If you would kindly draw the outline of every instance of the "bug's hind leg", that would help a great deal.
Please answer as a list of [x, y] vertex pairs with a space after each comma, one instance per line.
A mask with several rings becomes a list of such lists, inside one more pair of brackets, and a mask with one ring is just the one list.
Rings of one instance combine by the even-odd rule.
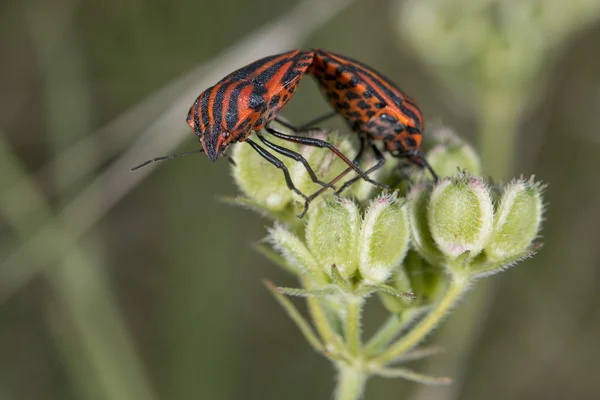
[[[277, 152], [283, 155], [303, 164], [313, 182], [322, 186], [326, 188], [331, 188], [335, 190], [335, 186], [332, 184], [324, 182], [318, 179], [316, 174], [306, 159], [300, 154], [284, 147], [275, 144], [269, 141], [265, 138], [259, 133], [256, 134], [262, 142], [268, 147]], [[264, 128], [269, 131], [268, 127]]]
[[[385, 164], [386, 160], [381, 152], [375, 144], [371, 144], [371, 148], [376, 158], [377, 163], [364, 172], [367, 175], [381, 168]], [[356, 182], [362, 178], [359, 176], [345, 182], [343, 186], [334, 193], [337, 195], [341, 194], [343, 191]]]
[[274, 136], [284, 140], [299, 144], [321, 148], [327, 148], [348, 165], [352, 169], [359, 174], [361, 178], [376, 186], [389, 190], [389, 186], [373, 180], [361, 169], [352, 161], [342, 153], [339, 149], [328, 142], [317, 138], [289, 135], [283, 133], [271, 128], [267, 128], [267, 131]]
[[304, 215], [308, 209], [310, 201], [307, 196], [302, 193], [294, 184], [292, 180], [288, 170], [284, 163], [259, 145], [250, 139], [246, 139], [246, 142], [265, 159], [283, 172], [288, 188], [296, 193], [304, 199], [305, 203], [304, 210], [301, 215]]
[[[357, 165], [359, 164], [361, 160], [364, 153], [365, 147], [365, 139], [361, 135], [360, 140], [360, 146], [359, 150], [357, 154], [352, 162]], [[354, 169], [348, 168], [340, 173], [340, 174], [330, 181], [330, 184], [335, 184], [350, 172]], [[321, 195], [325, 190], [325, 188], [321, 188], [316, 192], [309, 196], [308, 199], [309, 203]], [[299, 215], [299, 217], [302, 218], [306, 211]]]

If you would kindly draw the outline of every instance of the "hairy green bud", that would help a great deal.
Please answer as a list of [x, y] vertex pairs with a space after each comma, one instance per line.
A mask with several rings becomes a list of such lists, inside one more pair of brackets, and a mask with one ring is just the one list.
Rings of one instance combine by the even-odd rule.
[[331, 274], [331, 265], [336, 265], [342, 277], [347, 278], [354, 274], [358, 267], [357, 247], [360, 218], [358, 207], [353, 201], [346, 199], [328, 199], [318, 207], [312, 208], [309, 214], [305, 232], [307, 245], [327, 274]]
[[493, 233], [485, 249], [486, 255], [492, 260], [498, 260], [507, 259], [522, 253], [528, 249], [539, 233], [544, 209], [542, 199], [543, 186], [532, 181], [516, 180], [506, 186], [497, 208], [493, 226]]
[[492, 232], [493, 218], [493, 205], [489, 190], [483, 181], [460, 173], [457, 177], [442, 180], [432, 191], [427, 213], [428, 221], [432, 236], [441, 252], [451, 259], [455, 258], [468, 251], [472, 257], [480, 253], [486, 244]]
[[375, 284], [385, 282], [394, 268], [398, 267], [406, 254], [409, 242], [409, 225], [406, 209], [395, 195], [382, 195], [371, 202], [361, 226], [358, 248], [359, 256], [359, 271], [366, 282]]

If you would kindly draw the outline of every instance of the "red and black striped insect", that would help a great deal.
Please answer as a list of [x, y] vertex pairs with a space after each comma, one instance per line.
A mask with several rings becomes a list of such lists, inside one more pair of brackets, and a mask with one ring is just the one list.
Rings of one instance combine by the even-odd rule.
[[305, 213], [311, 200], [296, 188], [284, 163], [263, 147], [248, 137], [253, 130], [261, 142], [267, 147], [277, 153], [303, 163], [313, 181], [325, 188], [334, 188], [333, 184], [320, 181], [307, 161], [302, 155], [284, 147], [275, 144], [266, 139], [261, 132], [262, 128], [274, 136], [287, 141], [315, 147], [327, 148], [340, 158], [362, 178], [378, 186], [387, 187], [371, 179], [357, 165], [331, 144], [320, 139], [285, 134], [271, 127], [270, 122], [277, 119], [278, 113], [292, 97], [301, 79], [313, 62], [314, 52], [292, 51], [263, 58], [233, 72], [200, 94], [189, 111], [186, 121], [199, 138], [202, 149], [174, 156], [160, 157], [148, 161], [134, 168], [137, 169], [155, 161], [201, 152], [205, 152], [211, 161], [216, 161], [230, 145], [236, 142], [247, 142], [264, 158], [282, 171], [288, 187], [305, 199]]
[[[317, 119], [319, 122], [337, 114], [341, 115], [353, 130], [359, 134], [361, 142], [360, 150], [354, 161], [357, 165], [363, 154], [366, 143], [370, 146], [378, 162], [364, 173], [368, 174], [385, 165], [385, 158], [374, 142], [382, 141], [385, 149], [397, 158], [408, 158], [411, 162], [428, 169], [436, 181], [437, 176], [424, 157], [421, 145], [424, 122], [421, 110], [414, 100], [406, 95], [389, 80], [381, 74], [365, 64], [347, 57], [314, 48], [312, 62], [307, 71], [316, 79], [321, 91], [336, 111]], [[346, 182], [336, 193], [339, 193], [360, 178], [355, 178]], [[351, 170], [347, 169], [329, 183], [335, 183]], [[322, 189], [308, 198], [311, 199], [321, 194]]]

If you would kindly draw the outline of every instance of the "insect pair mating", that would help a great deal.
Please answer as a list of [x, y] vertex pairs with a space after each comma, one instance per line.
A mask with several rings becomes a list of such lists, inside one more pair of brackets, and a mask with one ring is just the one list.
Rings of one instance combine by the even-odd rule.
[[[406, 158], [416, 165], [427, 168], [436, 181], [437, 176], [424, 157], [421, 146], [423, 125], [423, 116], [417, 104], [381, 74], [364, 64], [352, 59], [333, 53], [316, 49], [311, 51], [294, 50], [263, 58], [233, 72], [200, 94], [189, 111], [186, 121], [199, 138], [202, 149], [179, 155], [155, 158], [133, 168], [135, 170], [155, 161], [201, 152], [205, 152], [211, 161], [216, 161], [232, 143], [246, 142], [265, 159], [283, 172], [288, 188], [305, 199], [305, 207], [299, 218], [305, 214], [311, 201], [352, 171], [359, 175], [347, 182], [335, 192], [340, 193], [360, 178], [382, 188], [389, 187], [371, 179], [368, 175], [383, 166], [386, 160], [376, 143], [382, 142], [385, 151], [398, 158]], [[296, 127], [278, 119], [278, 114], [292, 97], [302, 77], [307, 73], [313, 76], [335, 111], [317, 118], [301, 127]], [[353, 131], [359, 135], [360, 147], [356, 156], [351, 160], [329, 142], [315, 138], [281, 132], [270, 125], [271, 121], [276, 121], [295, 133], [299, 133], [325, 120], [339, 114], [345, 119]], [[330, 182], [321, 182], [303, 155], [267, 140], [262, 129], [277, 138], [294, 143], [328, 149], [347, 164], [348, 168]], [[269, 150], [302, 163], [313, 181], [324, 187], [308, 197], [295, 186], [285, 165]], [[367, 147], [371, 149], [376, 159], [376, 164], [364, 171], [358, 166]], [[255, 132], [262, 145], [249, 138], [250, 132]]]

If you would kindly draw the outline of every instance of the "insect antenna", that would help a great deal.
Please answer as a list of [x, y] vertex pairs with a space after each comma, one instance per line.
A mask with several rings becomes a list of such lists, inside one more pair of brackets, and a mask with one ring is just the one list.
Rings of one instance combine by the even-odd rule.
[[177, 158], [191, 155], [204, 152], [203, 148], [191, 151], [173, 155], [158, 157], [148, 160], [132, 168], [131, 167], [131, 171], [134, 171], [146, 166], [154, 162]]

